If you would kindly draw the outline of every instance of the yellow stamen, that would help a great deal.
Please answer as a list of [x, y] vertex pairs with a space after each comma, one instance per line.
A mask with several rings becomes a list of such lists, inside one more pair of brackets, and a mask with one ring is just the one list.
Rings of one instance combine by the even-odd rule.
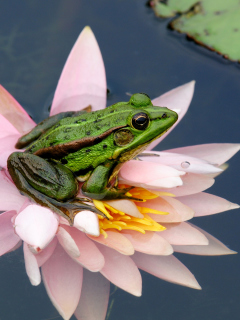
[[162, 211], [161, 211], [154, 209], [150, 208], [142, 207], [137, 206], [138, 209], [142, 214], [145, 213], [157, 214], [162, 215], [167, 215], [170, 213]]
[[105, 214], [107, 218], [109, 218], [111, 221], [113, 218], [106, 209], [103, 203], [104, 202], [102, 202], [98, 200], [93, 200], [93, 202], [96, 208]]
[[158, 197], [159, 197], [159, 196], [152, 192], [148, 190], [138, 187], [137, 187], [133, 189], [132, 188], [131, 193], [134, 198], [137, 198], [142, 199], [146, 201], [147, 200], [154, 199]]
[[[106, 238], [108, 236], [106, 230], [117, 230], [120, 232], [123, 230], [133, 230], [145, 234], [146, 231], [162, 231], [167, 229], [161, 225], [151, 218], [148, 214], [153, 214], [166, 215], [169, 213], [162, 211], [145, 207], [137, 207], [140, 212], [143, 216], [143, 218], [134, 217], [113, 207], [107, 203], [97, 200], [92, 200], [96, 208], [105, 214], [106, 218], [98, 214], [99, 220], [100, 233]], [[141, 199], [144, 201], [156, 198], [159, 196], [152, 192], [141, 188], [133, 188], [129, 194], [128, 192], [128, 196], [132, 196], [135, 198]], [[172, 194], [161, 192], [159, 194], [163, 195], [174, 196]], [[138, 202], [135, 199], [134, 202]]]
[[158, 191], [152, 190], [152, 192], [157, 196], [155, 197], [167, 196], [171, 197], [175, 197], [175, 195], [171, 193]]

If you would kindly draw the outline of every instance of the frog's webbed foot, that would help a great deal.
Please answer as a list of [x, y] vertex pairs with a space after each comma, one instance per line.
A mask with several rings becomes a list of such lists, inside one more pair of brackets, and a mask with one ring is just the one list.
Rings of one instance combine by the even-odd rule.
[[91, 211], [106, 218], [105, 214], [99, 210], [94, 206], [90, 204], [86, 203], [86, 198], [77, 198], [64, 202], [57, 201], [57, 200], [46, 197], [44, 197], [44, 203], [41, 203], [41, 205], [45, 206], [45, 205], [50, 208], [61, 216], [68, 220], [69, 224], [73, 225], [75, 215], [80, 212], [83, 211], [88, 210], [86, 211]]

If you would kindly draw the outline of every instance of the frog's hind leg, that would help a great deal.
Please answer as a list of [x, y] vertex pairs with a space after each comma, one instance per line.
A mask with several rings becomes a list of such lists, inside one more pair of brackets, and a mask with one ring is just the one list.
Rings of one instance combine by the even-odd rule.
[[41, 205], [51, 209], [68, 220], [70, 224], [72, 224], [76, 213], [83, 210], [89, 210], [101, 214], [95, 207], [84, 203], [88, 199], [75, 198], [78, 191], [78, 182], [71, 171], [60, 163], [52, 162], [46, 160], [32, 154], [16, 152], [9, 156], [8, 161], [8, 170], [15, 184], [21, 192], [29, 197], [33, 200]]

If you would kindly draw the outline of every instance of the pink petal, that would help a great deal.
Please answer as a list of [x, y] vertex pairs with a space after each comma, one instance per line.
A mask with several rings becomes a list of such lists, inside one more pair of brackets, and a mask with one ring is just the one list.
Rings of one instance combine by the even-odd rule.
[[22, 240], [19, 240], [17, 244], [8, 251], [7, 252], [7, 253], [12, 252], [18, 249], [22, 246]]
[[16, 135], [5, 136], [7, 137], [0, 138], [0, 166], [2, 167], [6, 167], [7, 165], [7, 160], [10, 154], [16, 151], [15, 145], [17, 141], [20, 136], [19, 134], [14, 134]]
[[53, 115], [63, 111], [78, 111], [90, 105], [92, 106], [93, 110], [103, 109], [106, 105], [106, 94], [107, 90], [106, 83], [106, 78], [104, 65], [99, 47], [93, 33], [89, 27], [85, 27], [76, 42], [68, 58], [61, 75], [55, 94], [51, 110], [51, 115]]
[[79, 303], [76, 310], [74, 314], [78, 320], [105, 320], [107, 309], [109, 297], [110, 286], [110, 282], [104, 277], [99, 273], [94, 273], [87, 271], [89, 270], [84, 269], [83, 276], [83, 282], [81, 295]]
[[179, 246], [177, 245], [173, 246], [174, 250], [174, 251], [188, 254], [203, 255], [208, 255], [212, 256], [217, 255], [222, 255], [235, 254], [236, 252], [231, 250], [228, 248], [221, 242], [217, 239], [205, 231], [201, 229], [198, 227], [191, 225], [205, 235], [209, 242], [209, 245], [205, 246], [198, 246], [194, 245], [188, 246], [181, 245]]
[[9, 180], [4, 171], [0, 171], [0, 209], [1, 211], [13, 209], [17, 211], [20, 210], [22, 206], [26, 200], [26, 197], [22, 196], [12, 181]]
[[139, 268], [153, 275], [166, 281], [173, 282], [173, 283], [189, 287], [195, 289], [201, 289], [201, 288], [194, 276], [179, 260], [172, 255], [168, 256], [153, 256], [147, 255], [137, 252], [132, 256], [134, 261]]
[[[149, 152], [143, 152], [141, 155], [143, 156], [138, 156], [139, 159], [144, 161], [157, 163], [160, 164], [172, 167], [177, 170], [181, 171], [194, 173], [199, 174], [212, 174], [221, 173], [222, 169], [208, 162], [208, 161], [196, 158], [186, 155], [179, 154], [175, 153], [167, 152], [147, 151]], [[147, 154], [151, 154], [151, 156], [147, 156]]]
[[24, 133], [30, 130], [35, 126], [35, 122], [31, 119], [27, 113], [20, 105], [11, 95], [9, 92], [0, 85], [0, 112], [20, 133]]
[[37, 260], [38, 264], [39, 268], [40, 267], [50, 258], [54, 251], [58, 242], [56, 236], [50, 243], [50, 244], [37, 254], [35, 256]]
[[54, 252], [50, 258], [46, 262], [42, 267], [42, 274], [45, 287], [50, 298], [53, 304], [60, 314], [65, 320], [69, 320], [76, 308], [78, 304], [80, 297], [82, 284], [82, 280], [83, 276], [82, 267], [71, 259], [67, 253], [62, 249], [61, 245], [58, 244]]
[[40, 284], [41, 282], [41, 277], [37, 260], [34, 254], [29, 250], [28, 245], [24, 242], [23, 248], [26, 272], [32, 285], [36, 286]]
[[20, 136], [18, 130], [4, 117], [1, 113], [0, 116], [0, 138], [7, 137], [5, 136], [12, 135], [16, 135], [16, 134]]
[[[167, 192], [169, 192], [173, 194], [178, 197], [194, 194], [198, 193], [207, 189], [211, 187], [214, 183], [215, 182], [213, 178], [204, 175], [189, 173], [186, 174], [186, 175], [182, 177], [183, 185], [180, 187], [171, 188], [167, 189]], [[161, 191], [166, 191], [166, 189], [161, 189], [163, 190], [157, 189]]]
[[58, 228], [58, 221], [55, 214], [50, 210], [46, 208], [34, 204], [30, 204], [22, 211], [18, 214], [15, 220], [15, 230], [21, 239], [26, 242], [33, 247], [35, 247], [38, 252], [38, 248], [42, 249], [52, 240], [56, 233]]
[[134, 249], [133, 246], [129, 240], [122, 234], [116, 231], [112, 230], [110, 230], [106, 231], [106, 232], [108, 236], [107, 238], [104, 238], [103, 234], [98, 237], [94, 237], [89, 235], [88, 237], [97, 242], [114, 249], [122, 254], [127, 255], [131, 255], [134, 253]]
[[195, 217], [210, 215], [230, 210], [239, 208], [239, 204], [232, 203], [220, 197], [210, 194], [202, 192], [200, 193], [199, 193], [187, 196], [184, 196], [179, 199], [182, 203], [192, 208], [195, 212]]
[[199, 231], [195, 228], [189, 224], [185, 222], [181, 222], [183, 223], [171, 224], [173, 223], [166, 224], [162, 224], [168, 229], [161, 232], [158, 232], [158, 234], [168, 241], [170, 244], [175, 245], [208, 245], [208, 239]]
[[[176, 199], [171, 197], [159, 197], [142, 203], [140, 202], [139, 201], [138, 206], [157, 210], [170, 213], [167, 215], [152, 214], [148, 213], [151, 218], [158, 222], [163, 223], [161, 222], [169, 223], [180, 222], [191, 219], [194, 216], [194, 212], [190, 207], [186, 206]], [[150, 209], [149, 212], [151, 212]]]
[[97, 244], [100, 250], [104, 256], [105, 260], [105, 264], [101, 271], [102, 274], [110, 281], [117, 286], [126, 291], [136, 296], [141, 296], [142, 288], [142, 281], [140, 273], [138, 269], [135, 264], [130, 257], [121, 254], [110, 248]]
[[74, 240], [71, 236], [68, 231], [66, 231], [64, 227], [60, 227], [58, 228], [57, 237], [59, 242], [67, 253], [73, 258], [77, 258], [80, 256], [80, 252], [78, 247]]
[[119, 200], [115, 200], [103, 201], [108, 204], [114, 208], [127, 214], [134, 217], [138, 218], [142, 218], [144, 217], [140, 212], [135, 204], [135, 203], [130, 200], [121, 199]]
[[80, 256], [75, 258], [75, 261], [79, 263], [89, 270], [93, 272], [96, 272], [101, 270], [105, 262], [102, 254], [92, 240], [91, 240], [82, 232], [73, 227], [63, 226], [64, 229], [69, 233], [76, 244], [80, 253]]
[[8, 252], [14, 248], [19, 242], [20, 239], [19, 239], [18, 235], [15, 234], [14, 229], [11, 222], [12, 218], [16, 215], [16, 211], [7, 211], [0, 214], [0, 256]]
[[145, 187], [152, 187], [158, 188], [156, 187], [170, 188], [182, 185], [182, 181], [179, 176], [185, 173], [177, 170], [168, 166], [161, 165], [156, 163], [144, 161], [130, 160], [132, 161], [125, 162], [120, 171], [119, 176], [121, 183], [124, 183], [136, 186]]
[[214, 164], [220, 165], [224, 163], [228, 160], [240, 150], [240, 144], [220, 143], [214, 143], [210, 144], [205, 144], [174, 149], [168, 150], [166, 151], [170, 152], [188, 155], [194, 157], [206, 160]]
[[173, 250], [171, 245], [163, 238], [162, 238], [160, 232], [158, 236], [158, 234], [154, 232], [146, 231], [145, 235], [136, 231], [128, 230], [122, 230], [122, 232], [127, 239], [129, 239], [133, 246], [135, 250], [144, 253], [154, 255], [169, 255], [173, 253]]
[[79, 211], [81, 212], [77, 213], [74, 219], [74, 227], [88, 234], [90, 234], [94, 236], [99, 236], [100, 233], [99, 228], [99, 221], [97, 216], [94, 212], [90, 211]]
[[167, 107], [172, 110], [175, 110], [178, 114], [178, 119], [177, 123], [172, 126], [168, 131], [168, 132], [158, 139], [154, 141], [148, 146], [147, 150], [151, 150], [152, 149], [169, 134], [172, 130], [180, 121], [183, 117], [187, 111], [192, 99], [194, 91], [195, 81], [190, 81], [192, 82], [187, 83], [172, 90], [164, 94], [159, 97], [152, 100], [153, 105], [163, 107]]

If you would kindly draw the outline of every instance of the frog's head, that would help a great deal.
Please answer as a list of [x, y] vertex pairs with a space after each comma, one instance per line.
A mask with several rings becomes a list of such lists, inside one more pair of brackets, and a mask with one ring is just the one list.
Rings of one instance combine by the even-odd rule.
[[131, 96], [129, 102], [125, 104], [125, 107], [130, 110], [126, 120], [127, 126], [124, 128], [117, 130], [114, 135], [114, 142], [117, 147], [114, 152], [113, 158], [118, 158], [122, 162], [132, 159], [141, 152], [154, 140], [158, 138], [162, 135], [177, 121], [178, 117], [177, 113], [164, 107], [153, 106], [149, 96], [143, 93], [138, 93]]

